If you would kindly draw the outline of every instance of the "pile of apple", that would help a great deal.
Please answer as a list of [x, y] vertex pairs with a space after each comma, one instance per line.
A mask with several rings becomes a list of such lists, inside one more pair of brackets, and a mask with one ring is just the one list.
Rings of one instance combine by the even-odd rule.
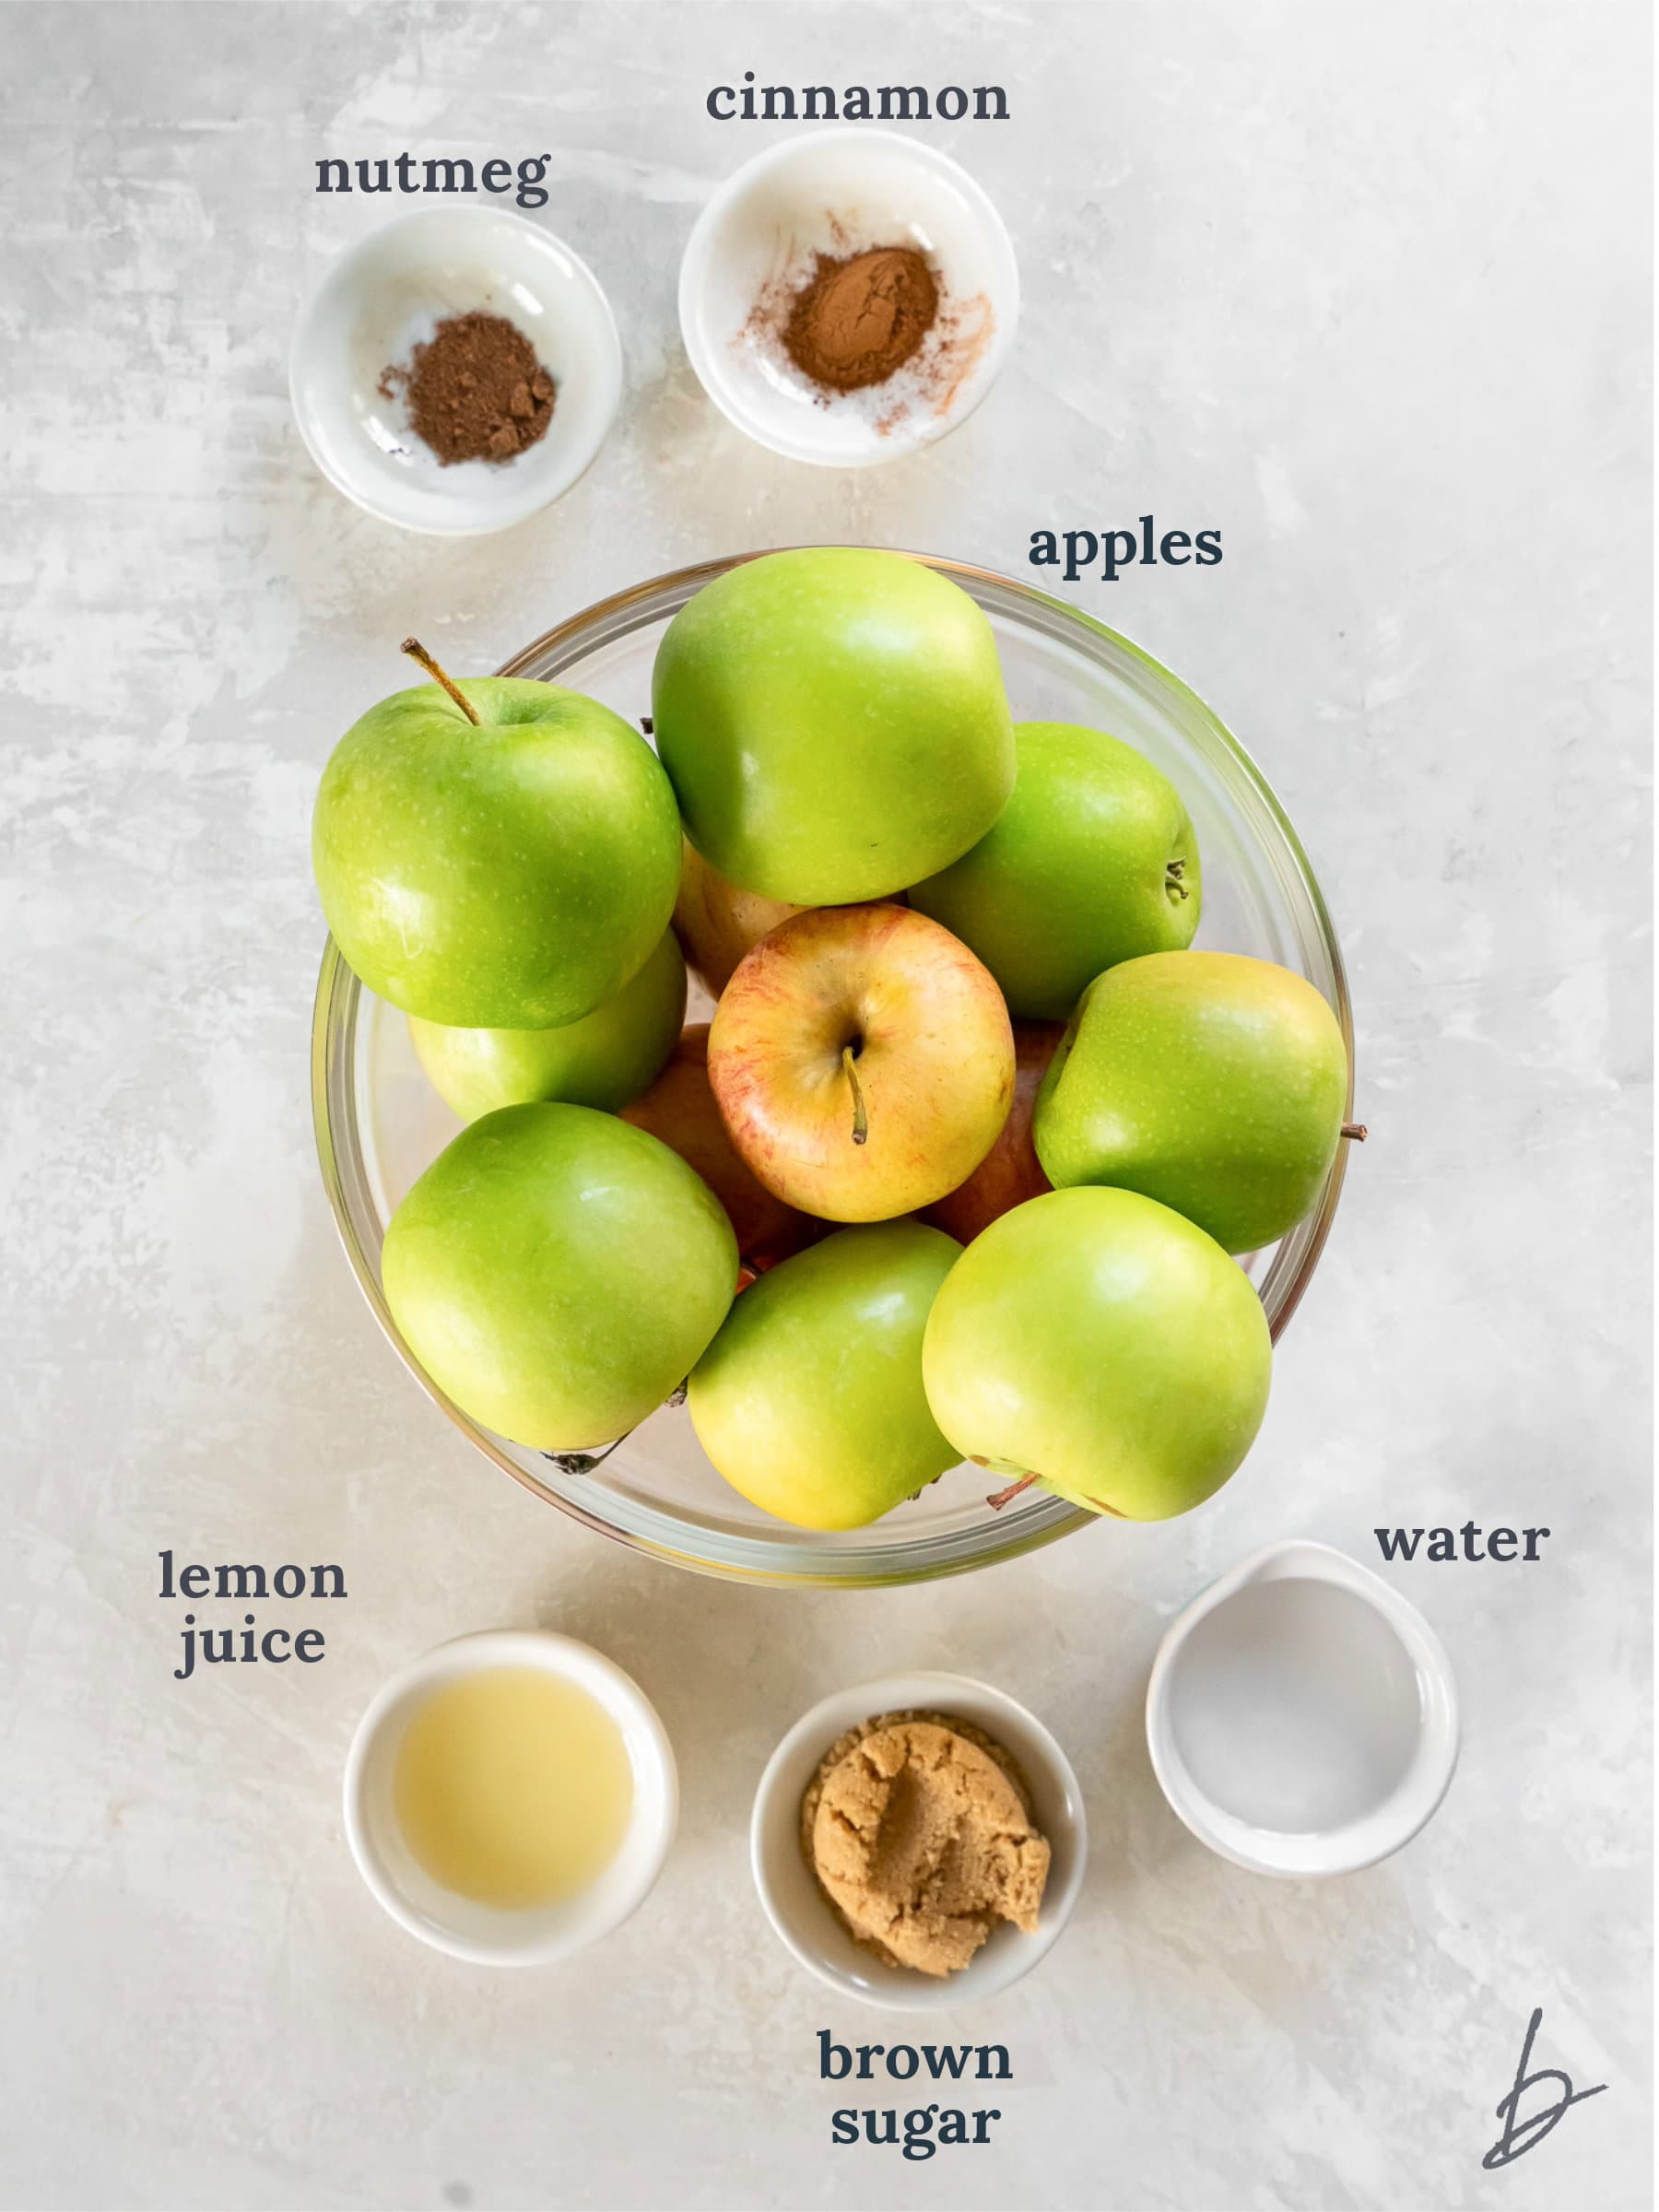
[[[655, 750], [607, 707], [555, 685], [494, 677], [456, 685], [412, 645], [437, 680], [383, 701], [348, 731], [325, 769], [315, 812], [313, 860], [329, 927], [361, 980], [408, 1015], [422, 1065], [466, 1125], [408, 1192], [386, 1231], [382, 1278], [395, 1324], [428, 1374], [465, 1412], [504, 1437], [551, 1454], [588, 1451], [627, 1433], [688, 1379], [689, 1418], [712, 1465], [746, 1498], [790, 1524], [828, 1531], [868, 1524], [964, 1458], [1105, 1514], [1162, 1519], [1208, 1498], [1242, 1462], [1265, 1411], [1272, 1351], [1262, 1305], [1236, 1258], [1284, 1234], [1318, 1198], [1341, 1135], [1348, 1067], [1338, 1024], [1311, 984], [1270, 962], [1189, 949], [1203, 902], [1199, 852], [1181, 795], [1152, 764], [1110, 735], [1061, 724], [1012, 724], [991, 627], [976, 603], [936, 571], [896, 555], [841, 547], [775, 554], [735, 567], [700, 592], [670, 623], [653, 672]], [[718, 1003], [710, 1025], [683, 1030], [688, 959]]]

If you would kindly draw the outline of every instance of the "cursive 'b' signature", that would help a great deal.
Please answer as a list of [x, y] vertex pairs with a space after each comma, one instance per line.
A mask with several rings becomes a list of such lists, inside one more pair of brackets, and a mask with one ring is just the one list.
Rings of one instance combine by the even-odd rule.
[[[1482, 2159], [1483, 2169], [1498, 2170], [1533, 2148], [1547, 2136], [1572, 2105], [1604, 2091], [1607, 2084], [1575, 2091], [1569, 2077], [1558, 2068], [1542, 2068], [1530, 2075], [1527, 2070], [1535, 2037], [1543, 2018], [1541, 2006], [1531, 2015], [1512, 2089], [1495, 2108], [1504, 2132]], [[1519, 2117], [1522, 2100], [1529, 2092], [1545, 2084], [1559, 2085], [1559, 2095], [1524, 2120]]]

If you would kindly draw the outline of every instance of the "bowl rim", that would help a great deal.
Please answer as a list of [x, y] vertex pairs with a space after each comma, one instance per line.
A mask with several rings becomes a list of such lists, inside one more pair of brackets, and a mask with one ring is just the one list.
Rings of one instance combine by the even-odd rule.
[[[488, 537], [528, 521], [571, 491], [594, 465], [615, 426], [623, 393], [624, 359], [619, 333], [609, 299], [587, 261], [562, 237], [512, 207], [464, 202], [453, 206], [414, 208], [394, 217], [329, 254], [305, 293], [294, 321], [288, 351], [287, 382], [290, 413], [310, 459], [326, 482], [354, 506], [375, 520], [422, 537], [442, 540]], [[457, 220], [511, 227], [568, 263], [590, 313], [589, 336], [595, 349], [594, 375], [603, 381], [606, 394], [603, 416], [586, 446], [571, 449], [572, 466], [552, 473], [535, 497], [501, 501], [504, 512], [488, 522], [417, 522], [340, 471], [316, 439], [312, 407], [301, 398], [301, 358], [312, 340], [315, 321], [330, 291], [347, 286], [354, 273], [392, 234]]]
[[[1310, 1538], [1288, 1538], [1257, 1548], [1201, 1589], [1171, 1621], [1159, 1645], [1145, 1693], [1145, 1727], [1150, 1763], [1166, 1801], [1191, 1833], [1218, 1855], [1248, 1871], [1281, 1879], [1316, 1879], [1364, 1870], [1406, 1847], [1432, 1818], [1449, 1791], [1461, 1752], [1461, 1721], [1453, 1666], [1441, 1639], [1419, 1609], [1372, 1569], [1335, 1547]], [[1252, 1583], [1277, 1580], [1316, 1581], [1347, 1590], [1369, 1606], [1393, 1630], [1417, 1674], [1421, 1702], [1420, 1728], [1412, 1761], [1385, 1799], [1369, 1811], [1318, 1834], [1317, 1847], [1299, 1853], [1254, 1847], [1246, 1836], [1270, 1841], [1276, 1831], [1253, 1829], [1210, 1798], [1192, 1775], [1175, 1745], [1170, 1688], [1180, 1654], [1198, 1624]]]
[[[796, 463], [832, 469], [858, 470], [880, 465], [925, 450], [964, 424], [985, 400], [1006, 363], [1020, 320], [1021, 292], [1018, 262], [1008, 229], [989, 193], [961, 163], [941, 148], [877, 124], [824, 128], [774, 143], [738, 165], [722, 182], [700, 211], [682, 253], [677, 286], [677, 312], [685, 352], [703, 394], [728, 422], [764, 449]], [[845, 456], [826, 452], [810, 438], [792, 439], [769, 431], [755, 416], [742, 410], [713, 368], [714, 345], [705, 335], [700, 311], [717, 228], [743, 194], [772, 171], [783, 170], [830, 142], [840, 147], [858, 143], [900, 150], [918, 166], [949, 182], [960, 193], [987, 235], [994, 255], [1005, 265], [1004, 295], [997, 302], [996, 326], [983, 361], [969, 382], [966, 403], [891, 441], [888, 449]]]
[[[330, 934], [325, 937], [313, 1003], [311, 1063], [313, 1135], [331, 1215], [348, 1264], [380, 1330], [422, 1389], [467, 1441], [528, 1492], [591, 1529], [644, 1555], [717, 1578], [771, 1587], [870, 1588], [936, 1580], [1023, 1556], [1099, 1522], [1099, 1517], [1051, 1495], [1010, 1517], [1001, 1543], [976, 1556], [846, 1571], [797, 1571], [782, 1566], [716, 1559], [615, 1523], [543, 1482], [511, 1457], [490, 1433], [471, 1420], [423, 1370], [395, 1327], [375, 1270], [356, 1234], [333, 1133], [329, 1092], [337, 1001], [339, 1049], [347, 1060], [353, 1051], [362, 988]], [[1351, 1006], [1340, 947], [1323, 893], [1295, 828], [1248, 751], [1198, 695], [1143, 648], [1088, 613], [1020, 580], [975, 564], [900, 548], [885, 548], [958, 581], [981, 582], [1044, 611], [1064, 629], [1077, 626], [1098, 635], [1187, 704], [1220, 747], [1283, 839], [1309, 902], [1326, 957], [1348, 1065], [1343, 1119], [1352, 1119], [1355, 1060]], [[693, 592], [740, 565], [788, 547], [762, 547], [688, 565], [620, 590], [553, 626], [504, 662], [495, 673], [512, 677], [578, 641], [590, 653], [654, 618], [646, 609], [666, 594]], [[1269, 1324], [1275, 1345], [1299, 1306], [1328, 1239], [1345, 1180], [1348, 1144], [1339, 1143], [1299, 1258]], [[1282, 1261], [1277, 1256], [1257, 1291], [1273, 1287]]]
[[[1039, 1967], [1063, 1934], [1083, 1888], [1088, 1868], [1088, 1818], [1083, 1793], [1070, 1760], [1051, 1729], [1020, 1700], [994, 1684], [953, 1671], [918, 1669], [851, 1685], [824, 1696], [794, 1722], [775, 1746], [757, 1783], [748, 1827], [749, 1867], [760, 1905], [776, 1936], [799, 1964], [834, 1993], [883, 2011], [919, 2014], [990, 2000]], [[1040, 1752], [1044, 1779], [1066, 1804], [1070, 1863], [1065, 1880], [1052, 1899], [1046, 1894], [1036, 1932], [977, 1955], [963, 1971], [938, 1983], [908, 1970], [896, 1970], [889, 1987], [880, 1983], [870, 1989], [837, 1972], [796, 1940], [792, 1919], [779, 1902], [771, 1874], [775, 1856], [766, 1836], [775, 1802], [809, 1749], [815, 1769], [838, 1736], [861, 1721], [900, 1709], [932, 1709], [951, 1714], [995, 1735], [998, 1726], [1018, 1733]], [[798, 1823], [791, 1821], [786, 1848], [798, 1849]], [[1033, 1762], [1021, 1758], [1022, 1771]]]
[[[670, 1739], [655, 1708], [638, 1683], [610, 1656], [579, 1639], [546, 1629], [488, 1629], [460, 1633], [418, 1654], [383, 1681], [365, 1708], [352, 1735], [341, 1783], [345, 1831], [352, 1860], [376, 1903], [406, 1933], [443, 1953], [476, 1965], [512, 1967], [545, 1965], [576, 1954], [616, 1930], [641, 1905], [662, 1873], [677, 1830], [679, 1803], [677, 1768]], [[570, 1925], [495, 1947], [479, 1943], [417, 1911], [390, 1873], [371, 1830], [365, 1806], [371, 1759], [384, 1728], [412, 1693], [488, 1667], [531, 1667], [585, 1688], [613, 1713], [626, 1711], [651, 1760], [656, 1790], [654, 1825], [636, 1875], [606, 1910], [581, 1915], [582, 1895], [569, 1900], [575, 1909]], [[629, 1822], [644, 1825], [638, 1791]]]

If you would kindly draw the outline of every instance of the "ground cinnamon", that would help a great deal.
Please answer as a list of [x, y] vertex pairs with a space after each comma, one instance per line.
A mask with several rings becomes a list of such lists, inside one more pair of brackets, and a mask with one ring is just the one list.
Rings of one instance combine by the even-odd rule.
[[782, 333], [783, 347], [797, 370], [822, 389], [838, 394], [884, 383], [918, 351], [939, 314], [939, 284], [924, 256], [910, 247], [884, 247], [837, 258], [817, 254], [813, 274], [794, 299]]
[[387, 399], [403, 391], [412, 429], [445, 465], [476, 459], [504, 463], [545, 436], [555, 403], [557, 386], [527, 339], [510, 321], [480, 310], [441, 320], [430, 341], [418, 345], [407, 368], [388, 365], [382, 374], [378, 390]]

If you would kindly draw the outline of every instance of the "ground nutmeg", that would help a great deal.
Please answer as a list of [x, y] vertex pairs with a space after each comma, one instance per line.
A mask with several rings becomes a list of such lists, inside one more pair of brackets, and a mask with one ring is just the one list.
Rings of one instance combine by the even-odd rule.
[[439, 321], [432, 339], [417, 347], [408, 367], [387, 366], [378, 386], [384, 398], [404, 393], [412, 429], [444, 465], [477, 459], [504, 463], [544, 437], [555, 406], [556, 385], [528, 340], [510, 320], [478, 310]]

